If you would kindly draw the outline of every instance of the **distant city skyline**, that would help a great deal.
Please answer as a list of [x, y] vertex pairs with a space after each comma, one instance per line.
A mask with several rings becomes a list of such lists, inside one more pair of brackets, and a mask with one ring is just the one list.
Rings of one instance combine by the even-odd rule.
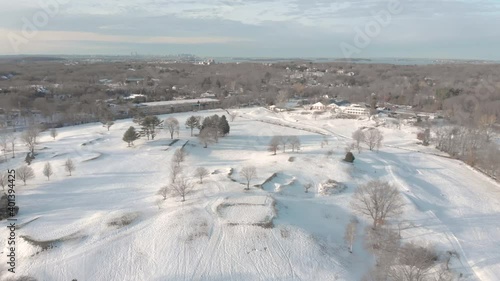
[[266, 57], [393, 58], [465, 59], [500, 60], [500, 28], [500, 2], [492, 0], [433, 1], [417, 0], [366, 0], [344, 1], [306, 0], [276, 0], [272, 1], [256, 0], [212, 0], [101, 1], [49, 0], [34, 1], [28, 0], [8, 1], [0, 0], [2, 7], [0, 22], [0, 55], [32, 54], [65, 55], [129, 55], [136, 52], [142, 55], [165, 55], [181, 53], [190, 53], [203, 57]]

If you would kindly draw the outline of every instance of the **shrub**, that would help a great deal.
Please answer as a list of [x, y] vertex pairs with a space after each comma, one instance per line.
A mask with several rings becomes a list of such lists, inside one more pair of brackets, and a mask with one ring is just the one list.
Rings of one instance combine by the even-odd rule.
[[347, 152], [346, 156], [345, 157], [344, 161], [351, 163], [353, 163], [355, 159], [355, 158], [352, 152]]

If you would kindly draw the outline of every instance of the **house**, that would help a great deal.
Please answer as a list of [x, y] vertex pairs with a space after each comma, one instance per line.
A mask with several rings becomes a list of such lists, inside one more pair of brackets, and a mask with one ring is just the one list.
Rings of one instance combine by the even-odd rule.
[[206, 92], [202, 94], [201, 93], [200, 98], [215, 98], [216, 96], [214, 93]]
[[358, 104], [352, 104], [349, 106], [342, 107], [342, 112], [345, 114], [357, 116], [369, 116], [370, 114], [370, 109], [364, 106], [362, 106]]
[[113, 82], [111, 79], [100, 79], [99, 82], [101, 84], [107, 85]]
[[142, 94], [133, 94], [126, 97], [123, 97], [124, 100], [135, 100], [136, 98], [141, 99], [147, 100], [147, 96], [146, 96]]
[[329, 104], [326, 108], [331, 111], [337, 112], [342, 111], [341, 107], [335, 103], [330, 103], [332, 104]]
[[282, 107], [279, 107], [275, 105], [271, 105], [270, 107], [269, 105], [269, 110], [277, 112], [282, 112], [287, 111], [287, 109]]
[[310, 109], [312, 110], [316, 110], [323, 111], [327, 108], [326, 107], [323, 103], [319, 102], [314, 104], [313, 104]]
[[134, 83], [138, 85], [139, 84], [141, 83], [146, 79], [142, 78], [127, 78], [125, 81], [126, 84], [129, 84]]

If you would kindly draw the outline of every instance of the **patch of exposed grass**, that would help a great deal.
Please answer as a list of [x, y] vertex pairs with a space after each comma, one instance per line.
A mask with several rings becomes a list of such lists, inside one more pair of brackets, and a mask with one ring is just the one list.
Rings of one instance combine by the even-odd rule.
[[119, 228], [121, 228], [129, 225], [136, 220], [139, 216], [139, 214], [137, 213], [128, 213], [116, 218], [115, 218], [108, 222], [108, 226], [115, 226]]
[[[41, 248], [41, 252], [54, 248], [58, 247], [65, 242], [67, 242], [80, 239], [86, 237], [84, 236], [79, 234], [79, 232], [77, 232], [70, 235], [55, 239], [49, 240], [38, 240], [28, 236], [23, 235], [19, 237], [21, 238], [30, 244], [34, 246], [39, 247]], [[40, 252], [35, 253], [39, 255]]]

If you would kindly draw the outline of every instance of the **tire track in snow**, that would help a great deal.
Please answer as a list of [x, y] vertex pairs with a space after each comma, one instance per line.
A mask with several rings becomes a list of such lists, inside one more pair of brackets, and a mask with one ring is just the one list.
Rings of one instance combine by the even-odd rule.
[[[437, 216], [433, 210], [427, 210], [425, 213], [429, 215], [437, 221], [441, 223], [439, 224], [445, 229], [439, 233], [441, 233], [445, 235], [455, 251], [459, 252], [466, 262], [467, 266], [463, 263], [462, 259], [459, 259], [461, 264], [464, 269], [467, 268], [469, 273], [474, 276], [476, 280], [480, 280], [477, 275], [466, 255], [464, 250], [462, 246], [457, 238], [447, 225], [443, 223], [443, 221]], [[383, 159], [378, 159], [385, 164], [385, 168], [388, 173], [395, 182], [401, 187], [405, 187], [406, 189], [410, 190], [405, 183], [396, 176], [391, 165], [387, 161]], [[417, 208], [421, 210], [421, 206], [419, 206], [415, 200], [411, 200], [417, 207]], [[422, 201], [416, 194], [412, 193], [412, 197], [416, 198], [417, 200]], [[404, 196], [408, 196], [407, 193], [403, 192]]]
[[[205, 205], [203, 209], [212, 219], [212, 224], [209, 235], [209, 240], [205, 248], [202, 250], [192, 274], [190, 280], [203, 280], [207, 278], [204, 276], [207, 271], [207, 268], [214, 268], [213, 261], [215, 260], [214, 255], [220, 244], [222, 239], [222, 235], [221, 224], [217, 215], [213, 213], [212, 208], [215, 203], [223, 197], [215, 197], [210, 200], [206, 193], [206, 189], [203, 190], [203, 195], [208, 202]], [[220, 193], [221, 189], [217, 181], [214, 181], [214, 183]], [[210, 258], [205, 258], [207, 252], [211, 253]], [[208, 259], [212, 264], [208, 265]]]
[[269, 231], [271, 232], [276, 242], [284, 260], [286, 260], [289, 266], [291, 274], [292, 274], [292, 280], [302, 280], [295, 271], [292, 263], [288, 254], [286, 253], [284, 248], [282, 244], [279, 240], [279, 238], [278, 238], [273, 230]]

